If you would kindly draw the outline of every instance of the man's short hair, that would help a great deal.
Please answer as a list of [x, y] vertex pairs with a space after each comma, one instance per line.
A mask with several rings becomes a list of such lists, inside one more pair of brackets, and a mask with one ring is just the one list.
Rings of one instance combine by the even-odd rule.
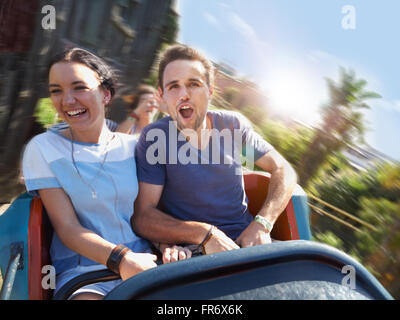
[[159, 65], [158, 79], [158, 83], [159, 87], [163, 90], [163, 74], [165, 69], [168, 64], [176, 60], [183, 60], [200, 61], [203, 65], [205, 69], [205, 73], [207, 84], [209, 87], [213, 85], [214, 77], [214, 68], [211, 62], [201, 53], [197, 50], [191, 47], [179, 44], [168, 47], [163, 53]]

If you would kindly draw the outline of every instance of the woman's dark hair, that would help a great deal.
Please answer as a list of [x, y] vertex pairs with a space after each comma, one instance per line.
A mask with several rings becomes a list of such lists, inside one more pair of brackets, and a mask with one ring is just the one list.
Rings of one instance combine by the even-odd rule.
[[65, 51], [54, 56], [50, 63], [48, 67], [48, 73], [53, 65], [60, 62], [73, 62], [80, 63], [86, 66], [96, 72], [99, 78], [101, 85], [104, 89], [109, 90], [111, 94], [111, 97], [113, 97], [115, 93], [117, 84], [116, 75], [114, 71], [104, 60], [88, 51], [80, 48], [73, 48]]
[[129, 109], [130, 111], [135, 110], [138, 106], [141, 96], [145, 94], [154, 94], [156, 93], [156, 89], [153, 87], [149, 85], [142, 84], [140, 85], [139, 85], [135, 93], [135, 95], [131, 98], [133, 98], [133, 102], [130, 104]]

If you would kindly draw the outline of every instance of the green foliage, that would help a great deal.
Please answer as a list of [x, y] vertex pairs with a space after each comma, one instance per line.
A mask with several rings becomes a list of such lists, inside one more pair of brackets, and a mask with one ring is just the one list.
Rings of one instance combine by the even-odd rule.
[[400, 165], [384, 164], [380, 166], [379, 165], [377, 175], [377, 180], [382, 187], [382, 191], [386, 194], [386, 197], [390, 197], [392, 199], [396, 199], [400, 198]]
[[230, 104], [234, 104], [235, 100], [237, 99], [240, 94], [240, 90], [236, 88], [232, 87], [228, 87], [230, 88], [226, 88], [223, 93], [222, 96], [225, 101]]
[[393, 202], [384, 198], [372, 198], [364, 197], [360, 199], [360, 206], [359, 215], [363, 220], [368, 222], [375, 226], [378, 230], [373, 232], [364, 233], [358, 237], [359, 241], [357, 245], [363, 255], [371, 254], [381, 245], [383, 244], [384, 240], [390, 233], [391, 228], [395, 223], [396, 220], [400, 221], [400, 203]]
[[318, 233], [314, 236], [316, 240], [336, 248], [340, 250], [343, 250], [343, 241], [333, 233], [330, 231], [328, 231], [324, 233]]
[[212, 102], [211, 100], [211, 105], [218, 109], [221, 109], [230, 110], [234, 109], [232, 105], [226, 101], [224, 97], [224, 93], [219, 90], [220, 89], [216, 89], [213, 91]]
[[265, 109], [262, 107], [249, 105], [247, 106], [241, 110], [242, 114], [246, 116], [256, 127], [261, 127], [263, 126], [267, 116], [266, 113]]
[[306, 151], [311, 140], [313, 135], [313, 130], [305, 127], [289, 128], [279, 122], [270, 120], [265, 120], [262, 129], [262, 134], [264, 138], [276, 148], [278, 152], [282, 154], [288, 162], [292, 164], [296, 171], [300, 161]]
[[35, 110], [34, 116], [40, 124], [47, 128], [55, 123], [57, 117], [56, 112], [50, 99], [51, 98], [43, 98], [39, 100]]
[[[356, 172], [349, 169], [340, 170], [333, 175], [326, 175], [313, 185], [315, 195], [327, 202], [358, 217], [363, 221], [374, 226], [378, 230], [374, 231], [362, 225], [357, 226], [362, 232], [354, 232], [347, 228], [322, 219], [318, 220], [318, 230], [323, 233], [331, 232], [341, 239], [347, 239], [343, 244], [343, 250], [355, 257], [380, 280], [385, 281], [387, 288], [394, 292], [400, 291], [400, 283], [393, 281], [387, 281], [385, 277], [386, 274], [395, 274], [396, 270], [400, 270], [400, 190], [397, 178], [400, 171], [400, 165], [385, 163], [374, 169], [363, 172]], [[323, 238], [318, 238], [318, 240], [325, 242]]]

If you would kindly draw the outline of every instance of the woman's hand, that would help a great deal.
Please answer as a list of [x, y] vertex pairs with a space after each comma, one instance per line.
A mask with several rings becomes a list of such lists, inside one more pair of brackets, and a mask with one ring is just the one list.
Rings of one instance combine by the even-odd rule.
[[120, 264], [120, 274], [123, 281], [143, 271], [147, 270], [157, 266], [155, 262], [157, 260], [157, 256], [152, 254], [146, 253], [137, 253], [129, 251], [123, 258]]
[[183, 260], [191, 258], [192, 254], [192, 253], [188, 248], [175, 245], [173, 246], [163, 244], [160, 245], [160, 250], [163, 254], [162, 259], [164, 264], [177, 261], [179, 260]]

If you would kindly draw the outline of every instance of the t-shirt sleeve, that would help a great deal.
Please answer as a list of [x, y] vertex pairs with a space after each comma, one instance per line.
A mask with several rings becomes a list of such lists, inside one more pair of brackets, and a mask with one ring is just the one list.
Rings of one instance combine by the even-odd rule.
[[[166, 170], [166, 166], [165, 157], [161, 157], [163, 152], [165, 156], [165, 141], [161, 141], [161, 135], [157, 138], [149, 133], [149, 130], [144, 129], [141, 134], [137, 143], [135, 152], [135, 156], [137, 168], [137, 174], [139, 182], [144, 182], [157, 185], [165, 185]], [[157, 128], [152, 130], [158, 130]], [[165, 137], [165, 133], [163, 136]]]
[[24, 151], [22, 167], [23, 167], [23, 174], [26, 187], [28, 192], [33, 195], [37, 195], [37, 190], [49, 188], [59, 188], [61, 187], [57, 179], [54, 175], [48, 163], [42, 153], [42, 150], [37, 141], [33, 139], [29, 142]]
[[242, 145], [243, 155], [247, 158], [253, 158], [255, 162], [264, 155], [270, 151], [274, 149], [274, 147], [264, 139], [256, 132], [254, 130], [249, 120], [244, 116], [238, 113], [238, 119], [241, 132], [242, 136]]

